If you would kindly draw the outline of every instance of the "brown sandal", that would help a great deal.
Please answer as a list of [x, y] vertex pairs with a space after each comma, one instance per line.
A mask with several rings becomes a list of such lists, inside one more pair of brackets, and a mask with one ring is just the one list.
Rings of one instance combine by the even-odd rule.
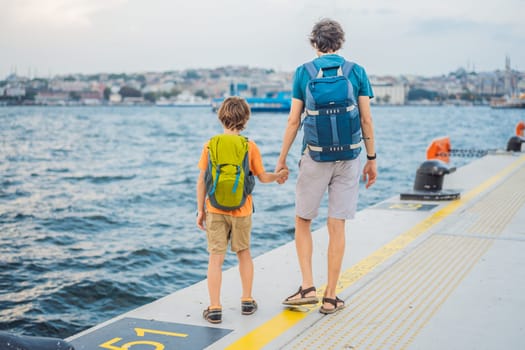
[[255, 300], [253, 299], [244, 299], [246, 300], [241, 300], [241, 313], [244, 315], [250, 315], [254, 313], [258, 308], [258, 306]]
[[319, 309], [320, 313], [326, 314], [330, 314], [334, 313], [339, 310], [343, 309], [345, 306], [345, 302], [336, 296], [336, 298], [335, 299], [323, 297], [322, 299], [322, 303], [328, 303], [333, 305], [335, 307], [329, 309], [325, 308], [324, 309], [324, 305]]
[[203, 311], [203, 318], [209, 322], [214, 324], [221, 323], [222, 321], [222, 308], [212, 307], [214, 308], [209, 307]]
[[[307, 294], [311, 292], [315, 292], [317, 290], [313, 286], [303, 290], [301, 285], [298, 291], [292, 295], [286, 298], [282, 303], [282, 304], [286, 305], [290, 305], [297, 306], [295, 305], [318, 304], [318, 300], [317, 296], [306, 297], [306, 293]], [[299, 298], [295, 298], [294, 300], [294, 297], [298, 296], [298, 295], [302, 296]]]

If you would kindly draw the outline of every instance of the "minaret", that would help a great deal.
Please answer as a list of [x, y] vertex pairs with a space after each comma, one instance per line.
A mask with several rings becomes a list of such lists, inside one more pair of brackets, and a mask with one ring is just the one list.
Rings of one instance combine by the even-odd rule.
[[505, 94], [506, 94], [510, 97], [513, 93], [511, 83], [512, 74], [511, 70], [510, 57], [507, 55], [505, 58], [505, 67], [504, 84], [504, 88]]

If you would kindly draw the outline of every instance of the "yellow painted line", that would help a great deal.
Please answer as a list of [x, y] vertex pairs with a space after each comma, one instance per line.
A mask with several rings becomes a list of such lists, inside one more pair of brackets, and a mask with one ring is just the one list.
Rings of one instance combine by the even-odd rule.
[[[460, 198], [451, 202], [447, 205], [396, 238], [342, 273], [336, 293], [347, 288], [367, 274], [379, 265], [387, 260], [392, 256], [406, 247], [424, 232], [441, 221], [484, 191], [491, 187], [525, 162], [525, 156], [521, 156], [513, 163]], [[304, 312], [293, 311], [286, 309], [262, 325], [256, 328], [225, 348], [229, 350], [260, 349], [268, 344], [289, 329], [305, 318], [318, 307], [313, 307]], [[327, 287], [324, 286], [318, 290], [318, 294]]]

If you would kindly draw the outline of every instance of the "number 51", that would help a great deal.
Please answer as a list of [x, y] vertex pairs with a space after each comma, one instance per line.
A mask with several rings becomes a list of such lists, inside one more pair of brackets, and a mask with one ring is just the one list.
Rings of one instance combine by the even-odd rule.
[[[155, 341], [141, 340], [129, 342], [119, 346], [114, 344], [122, 340], [122, 338], [116, 337], [98, 346], [110, 350], [127, 350], [131, 347], [135, 345], [151, 345], [155, 347], [154, 350], [164, 350], [165, 347], [164, 344]], [[154, 330], [139, 328], [134, 328], [137, 336], [142, 337], [147, 333], [157, 334], [169, 336], [180, 337], [187, 337], [188, 334], [169, 332]]]

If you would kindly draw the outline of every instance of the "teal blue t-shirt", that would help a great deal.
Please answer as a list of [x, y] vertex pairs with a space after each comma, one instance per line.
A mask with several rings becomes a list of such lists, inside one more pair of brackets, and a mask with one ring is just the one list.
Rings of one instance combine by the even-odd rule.
[[[372, 99], [374, 96], [370, 82], [364, 68], [359, 65], [354, 63], [353, 69], [352, 69], [348, 78], [352, 84], [356, 101], [358, 100], [358, 96], [368, 96]], [[309, 74], [302, 64], [296, 69], [292, 89], [292, 97], [300, 100], [305, 101], [305, 93], [307, 84], [310, 79]], [[336, 54], [327, 54], [314, 59], [313, 62], [317, 69], [322, 68], [338, 66], [344, 64], [345, 58]], [[327, 70], [325, 74], [330, 75], [330, 70]], [[335, 69], [332, 74], [335, 74]]]

